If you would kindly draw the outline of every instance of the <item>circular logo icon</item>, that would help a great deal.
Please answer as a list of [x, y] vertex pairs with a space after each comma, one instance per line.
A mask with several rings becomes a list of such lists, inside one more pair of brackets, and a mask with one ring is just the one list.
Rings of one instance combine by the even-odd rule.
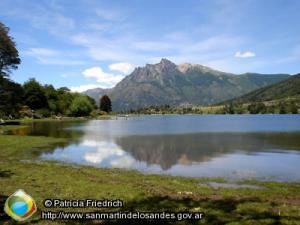
[[31, 217], [36, 211], [36, 205], [34, 199], [22, 190], [19, 190], [13, 194], [6, 199], [4, 210], [9, 216], [18, 221], [23, 221]]

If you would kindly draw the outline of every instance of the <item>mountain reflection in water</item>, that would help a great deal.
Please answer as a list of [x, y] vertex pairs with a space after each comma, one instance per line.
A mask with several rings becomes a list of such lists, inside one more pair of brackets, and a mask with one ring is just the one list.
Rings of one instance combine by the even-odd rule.
[[269, 177], [276, 177], [276, 179], [300, 179], [300, 176], [295, 169], [295, 164], [300, 163], [300, 152], [294, 150], [300, 150], [299, 133], [240, 133], [204, 133], [173, 135], [137, 135], [111, 138], [108, 142], [93, 132], [87, 132], [81, 139], [80, 144], [73, 144], [64, 149], [60, 148], [56, 149], [52, 154], [46, 153], [42, 157], [48, 159], [62, 160], [67, 162], [91, 165], [99, 167], [134, 169], [149, 173], [155, 173], [196, 177], [205, 176], [224, 176], [241, 178], [256, 177], [260, 178]]
[[32, 122], [28, 127], [8, 132], [13, 135], [34, 135], [66, 138], [67, 142], [56, 144], [49, 148], [36, 151], [43, 159], [57, 160], [72, 163], [111, 168], [134, 169], [147, 173], [153, 173], [184, 176], [201, 177], [255, 178], [262, 179], [300, 181], [300, 115], [216, 115], [198, 116], [192, 115], [176, 116], [151, 116], [131, 117], [127, 120], [95, 120], [74, 122], [70, 121], [56, 122]]

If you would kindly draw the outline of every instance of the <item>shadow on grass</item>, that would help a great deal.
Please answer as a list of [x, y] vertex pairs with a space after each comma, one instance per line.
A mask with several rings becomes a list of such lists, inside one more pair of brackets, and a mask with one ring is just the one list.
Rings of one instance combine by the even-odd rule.
[[8, 170], [0, 170], [0, 178], [8, 178], [12, 176], [13, 174], [14, 176], [14, 173]]
[[[245, 218], [245, 215], [239, 214], [236, 210], [239, 204], [250, 202], [261, 203], [260, 199], [256, 198], [230, 199], [209, 199], [198, 201], [189, 198], [181, 199], [174, 199], [167, 197], [162, 197], [156, 196], [137, 201], [133, 201], [125, 204], [125, 206], [121, 211], [152, 211], [159, 212], [157, 211], [178, 212], [199, 212], [199, 211], [204, 213], [204, 220], [188, 220], [178, 221], [174, 220], [154, 221], [147, 221], [143, 220], [137, 221], [106, 221], [102, 224], [124, 224], [124, 222], [127, 224], [204, 224], [208, 224], [217, 225], [224, 224], [232, 222], [239, 222]], [[246, 215], [248, 220], [269, 219], [273, 220], [273, 224], [280, 224], [280, 217], [271, 212], [265, 212], [261, 213], [257, 211], [253, 211]], [[299, 218], [290, 218], [295, 220], [296, 222]]]

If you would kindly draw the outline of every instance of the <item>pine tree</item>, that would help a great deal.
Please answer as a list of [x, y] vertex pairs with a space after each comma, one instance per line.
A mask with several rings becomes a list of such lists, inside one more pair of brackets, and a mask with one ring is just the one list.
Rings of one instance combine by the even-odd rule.
[[103, 111], [107, 112], [108, 113], [112, 111], [112, 106], [110, 98], [106, 95], [105, 95], [101, 97], [100, 102], [100, 110]]

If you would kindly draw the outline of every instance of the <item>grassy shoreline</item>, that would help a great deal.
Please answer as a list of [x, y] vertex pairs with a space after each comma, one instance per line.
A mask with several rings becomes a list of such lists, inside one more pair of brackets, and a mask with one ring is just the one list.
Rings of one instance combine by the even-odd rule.
[[[43, 206], [43, 200], [49, 198], [76, 199], [120, 199], [124, 201], [124, 208], [117, 210], [148, 211], [175, 211], [204, 212], [205, 216], [198, 224], [299, 224], [300, 218], [300, 183], [263, 182], [254, 180], [240, 181], [240, 183], [254, 184], [264, 188], [257, 189], [213, 188], [207, 185], [208, 182], [227, 182], [223, 179], [193, 178], [175, 177], [155, 175], [145, 175], [135, 171], [116, 169], [104, 169], [60, 163], [53, 161], [40, 161], [37, 157], [41, 150], [54, 144], [65, 143], [66, 139], [58, 138], [30, 136], [13, 136], [0, 134], [0, 207], [2, 208], [7, 197], [18, 189], [23, 189], [31, 195], [36, 200], [39, 210], [46, 210]], [[71, 221], [54, 222], [41, 220], [38, 212], [28, 224], [83, 224], [79, 221]], [[0, 220], [5, 224], [12, 224], [9, 218], [0, 212]], [[181, 221], [176, 224], [191, 224], [191, 221]], [[6, 130], [17, 128], [19, 126], [6, 126]], [[166, 221], [162, 224], [174, 224], [174, 221]], [[103, 222], [108, 225], [113, 222]]]

